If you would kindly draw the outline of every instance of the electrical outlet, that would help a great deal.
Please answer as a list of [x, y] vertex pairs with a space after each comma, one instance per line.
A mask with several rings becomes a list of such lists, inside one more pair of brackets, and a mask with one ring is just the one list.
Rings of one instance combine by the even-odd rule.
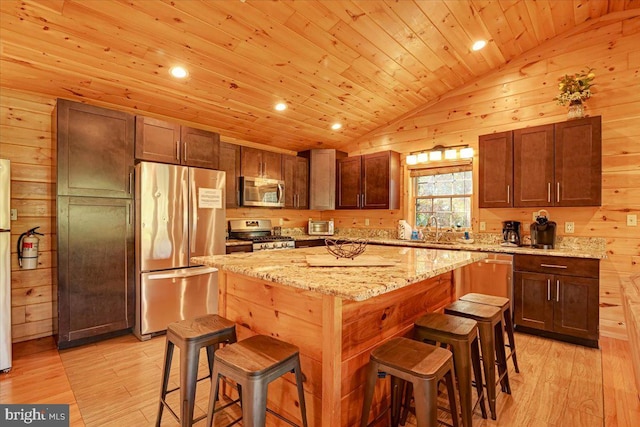
[[370, 221], [369, 218], [365, 218], [365, 226], [369, 226], [370, 225]]
[[279, 224], [280, 226], [284, 225], [284, 221], [283, 218], [279, 218]]
[[15, 221], [18, 219], [18, 213], [17, 209], [10, 209], [10, 220]]
[[575, 231], [575, 226], [574, 222], [565, 222], [565, 233], [569, 234], [573, 234]]
[[637, 226], [637, 215], [635, 214], [627, 214], [627, 218], [626, 225], [629, 226]]
[[486, 231], [486, 222], [482, 221], [479, 223], [480, 231]]
[[532, 221], [534, 222], [536, 221], [536, 217], [539, 215], [539, 211], [534, 211], [532, 214]]

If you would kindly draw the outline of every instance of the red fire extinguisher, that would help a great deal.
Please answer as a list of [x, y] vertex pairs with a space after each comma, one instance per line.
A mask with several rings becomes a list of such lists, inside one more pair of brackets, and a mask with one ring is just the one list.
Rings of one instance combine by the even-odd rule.
[[41, 227], [35, 227], [20, 235], [17, 244], [17, 249], [19, 265], [23, 269], [33, 269], [37, 268], [39, 239], [36, 235], [44, 236], [44, 234], [36, 232], [36, 230]]

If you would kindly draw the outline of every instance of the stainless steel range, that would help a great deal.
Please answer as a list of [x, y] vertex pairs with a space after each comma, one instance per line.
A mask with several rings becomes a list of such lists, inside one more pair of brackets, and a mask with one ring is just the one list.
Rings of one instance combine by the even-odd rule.
[[235, 239], [253, 241], [252, 251], [268, 250], [295, 249], [295, 243], [293, 238], [289, 236], [275, 235], [272, 234], [272, 227], [271, 220], [266, 219], [248, 220], [229, 220], [229, 237]]

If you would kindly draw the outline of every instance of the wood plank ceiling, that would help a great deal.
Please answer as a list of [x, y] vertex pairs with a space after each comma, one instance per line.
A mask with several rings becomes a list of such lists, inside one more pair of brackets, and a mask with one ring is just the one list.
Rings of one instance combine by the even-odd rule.
[[[640, 7], [640, 0], [383, 0], [272, 1], [262, 0], [155, 0], [123, 1], [101, 0], [0, 0], [0, 86], [71, 99], [195, 123], [220, 132], [224, 139], [250, 141], [293, 151], [329, 147], [347, 149], [350, 142], [421, 106], [436, 101], [442, 94], [487, 73], [540, 44], [588, 20], [619, 11]], [[188, 78], [180, 82], [169, 77], [168, 70], [179, 63], [189, 70]], [[469, 48], [477, 38], [489, 41], [486, 48], [476, 53]], [[290, 106], [285, 112], [276, 112], [272, 107], [282, 100]], [[329, 128], [335, 121], [344, 124], [339, 132]]]

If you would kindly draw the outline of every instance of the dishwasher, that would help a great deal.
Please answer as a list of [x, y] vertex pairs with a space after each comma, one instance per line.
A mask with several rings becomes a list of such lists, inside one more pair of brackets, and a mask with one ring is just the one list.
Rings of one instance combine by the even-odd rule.
[[481, 261], [470, 264], [457, 270], [454, 275], [456, 298], [459, 298], [464, 295], [470, 293], [480, 293], [508, 298], [512, 303], [513, 254], [505, 254], [491, 253], [488, 258]]

